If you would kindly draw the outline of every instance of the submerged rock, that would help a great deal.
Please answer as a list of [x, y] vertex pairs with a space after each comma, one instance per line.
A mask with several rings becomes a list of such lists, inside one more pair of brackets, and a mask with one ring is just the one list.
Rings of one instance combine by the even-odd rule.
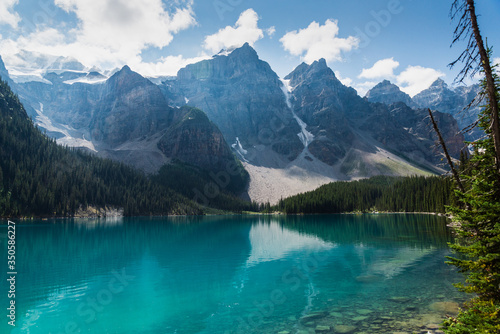
[[331, 328], [330, 326], [319, 325], [315, 328], [315, 332], [318, 333], [323, 333], [330, 332]]
[[330, 312], [329, 315], [336, 318], [341, 318], [343, 317], [342, 313], [338, 312]]
[[427, 327], [426, 328], [430, 330], [437, 330], [441, 327], [437, 324], [429, 324], [425, 326]]
[[335, 332], [338, 333], [346, 334], [353, 333], [355, 330], [356, 332], [357, 327], [348, 325], [338, 325], [334, 327]]
[[300, 318], [302, 319], [299, 319], [303, 322], [307, 322], [318, 319], [326, 317], [325, 316], [325, 314], [321, 312], [315, 312], [306, 315]]
[[365, 315], [373, 313], [373, 311], [368, 309], [361, 309], [357, 310], [357, 313], [361, 315]]
[[442, 314], [457, 315], [459, 311], [459, 304], [455, 302], [435, 302], [430, 305], [430, 309], [436, 312], [438, 312]]
[[406, 297], [392, 297], [387, 300], [398, 303], [406, 303], [410, 301], [410, 298]]
[[358, 316], [351, 319], [355, 322], [357, 322], [364, 321], [370, 318], [367, 316]]

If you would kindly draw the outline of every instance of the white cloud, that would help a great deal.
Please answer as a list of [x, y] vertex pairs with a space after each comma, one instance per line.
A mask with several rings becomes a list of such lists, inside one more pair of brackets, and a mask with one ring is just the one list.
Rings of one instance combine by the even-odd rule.
[[430, 68], [426, 68], [419, 66], [408, 66], [405, 71], [404, 71], [397, 76], [397, 82], [401, 89], [412, 97], [417, 94], [423, 90], [428, 88], [434, 81], [441, 77], [445, 77], [445, 74], [437, 70]]
[[[89, 67], [97, 66], [107, 70], [128, 64], [133, 65], [142, 63], [141, 53], [151, 47], [163, 48], [171, 42], [175, 34], [197, 24], [192, 9], [192, 0], [177, 0], [168, 7], [160, 0], [137, 0], [133, 1], [119, 0], [55, 0], [55, 4], [64, 10], [75, 15], [77, 19], [77, 24], [75, 28], [64, 31], [51, 28], [42, 28], [38, 27], [36, 31], [28, 35], [21, 36], [14, 40], [0, 40], [0, 52], [9, 66], [28, 67], [29, 63], [17, 56], [20, 51], [25, 50], [31, 52], [75, 58]], [[166, 59], [160, 59], [158, 67], [167, 69], [164, 63]]]
[[130, 67], [135, 71], [140, 73], [145, 76], [155, 77], [160, 75], [164, 76], [165, 75], [175, 76], [179, 70], [189, 64], [195, 63], [211, 57], [204, 54], [197, 57], [189, 58], [184, 58], [182, 55], [162, 57], [158, 62], [154, 63], [147, 63], [140, 61], [136, 63], [131, 63]]
[[342, 84], [346, 86], [352, 86], [353, 82], [354, 81], [350, 78], [346, 77], [344, 78], [339, 71], [334, 71], [335, 75], [339, 81], [341, 81]]
[[394, 70], [399, 66], [399, 62], [396, 61], [392, 58], [387, 58], [378, 61], [370, 68], [361, 70], [362, 72], [359, 76], [359, 78], [371, 79], [384, 78], [389, 78], [394, 77]]
[[338, 61], [342, 60], [342, 52], [348, 52], [358, 47], [359, 43], [359, 39], [350, 35], [348, 38], [338, 38], [339, 29], [337, 20], [327, 20], [323, 26], [318, 23], [313, 21], [307, 28], [296, 31], [287, 32], [280, 40], [285, 50], [295, 56], [300, 56], [306, 63], [311, 63], [320, 58], [324, 58], [328, 61]]
[[253, 46], [255, 42], [264, 37], [263, 30], [258, 27], [258, 14], [253, 9], [249, 9], [241, 13], [234, 27], [230, 26], [227, 26], [216, 33], [212, 35], [206, 36], [204, 43], [204, 48], [214, 53], [218, 52], [222, 49], [229, 49], [241, 46], [247, 42]]
[[15, 12], [13, 11], [13, 7], [18, 4], [19, 0], [1, 0], [0, 3], [0, 25], [5, 24], [9, 25], [13, 28], [17, 28], [18, 24], [20, 20], [20, 16]]
[[275, 26], [273, 26], [267, 29], [266, 30], [266, 34], [270, 37], [272, 38], [274, 35], [276, 31]]
[[167, 46], [173, 39], [172, 35], [197, 23], [189, 3], [185, 8], [177, 8], [174, 13], [167, 12], [161, 0], [137, 0], [133, 1], [121, 0], [55, 0], [55, 4], [68, 12], [73, 12], [80, 21], [79, 27], [73, 31], [77, 42], [88, 45], [104, 47], [111, 50], [136, 54], [148, 46], [152, 46], [160, 48]]
[[365, 82], [353, 84], [353, 88], [355, 88], [359, 96], [365, 96], [367, 92], [375, 86], [378, 82], [371, 81], [367, 81]]

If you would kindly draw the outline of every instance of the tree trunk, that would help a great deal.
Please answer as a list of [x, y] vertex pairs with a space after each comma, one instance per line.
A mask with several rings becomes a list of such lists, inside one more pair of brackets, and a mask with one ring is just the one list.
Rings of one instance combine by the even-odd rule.
[[481, 65], [485, 73], [486, 78], [488, 98], [491, 110], [491, 125], [490, 127], [495, 150], [495, 158], [497, 171], [500, 171], [500, 133], [499, 110], [498, 100], [496, 92], [496, 86], [491, 66], [488, 52], [485, 47], [478, 25], [474, 0], [467, 0], [468, 10], [475, 39], [481, 59]]
[[461, 181], [458, 173], [454, 166], [453, 162], [450, 155], [449, 154], [444, 140], [441, 134], [438, 126], [433, 116], [432, 112], [429, 108], [428, 111], [433, 126], [438, 138], [439, 142], [442, 147], [443, 150], [446, 158], [449, 165], [454, 178], [458, 186], [460, 191], [465, 194], [465, 190]]

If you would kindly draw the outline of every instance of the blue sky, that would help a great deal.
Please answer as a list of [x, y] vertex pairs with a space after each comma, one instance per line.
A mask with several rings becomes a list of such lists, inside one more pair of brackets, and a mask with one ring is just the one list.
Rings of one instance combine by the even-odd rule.
[[[33, 67], [31, 55], [43, 54], [73, 57], [89, 67], [97, 66], [105, 71], [128, 64], [134, 70], [149, 76], [174, 75], [181, 66], [212, 56], [220, 49], [239, 46], [248, 41], [256, 50], [262, 59], [268, 62], [282, 78], [303, 61], [309, 63], [320, 58], [326, 58], [329, 65], [343, 82], [356, 88], [361, 95], [379, 81], [388, 79], [397, 84], [405, 91], [413, 95], [426, 88], [439, 76], [451, 84], [457, 72], [446, 66], [460, 54], [463, 44], [450, 48], [454, 26], [449, 17], [450, 0], [246, 0], [0, 0], [0, 53], [10, 71], [21, 71]], [[490, 45], [500, 47], [500, 37], [496, 23], [500, 13], [500, 0], [478, 0], [477, 8], [481, 28]]]

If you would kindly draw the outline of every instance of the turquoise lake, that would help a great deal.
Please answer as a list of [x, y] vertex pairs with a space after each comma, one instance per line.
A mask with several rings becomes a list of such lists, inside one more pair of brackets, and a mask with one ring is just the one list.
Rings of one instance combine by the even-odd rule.
[[446, 313], [452, 312], [465, 297], [451, 285], [463, 277], [444, 262], [450, 253], [447, 245], [453, 238], [444, 218], [427, 215], [373, 215], [263, 216], [234, 216], [155, 218], [83, 219], [16, 222], [16, 328], [7, 325], [7, 229], [5, 220], [0, 227], [0, 250], [3, 272], [0, 286], [1, 316], [0, 333], [81, 333], [288, 333], [342, 332], [347, 333], [390, 333], [428, 328], [432, 331]]

